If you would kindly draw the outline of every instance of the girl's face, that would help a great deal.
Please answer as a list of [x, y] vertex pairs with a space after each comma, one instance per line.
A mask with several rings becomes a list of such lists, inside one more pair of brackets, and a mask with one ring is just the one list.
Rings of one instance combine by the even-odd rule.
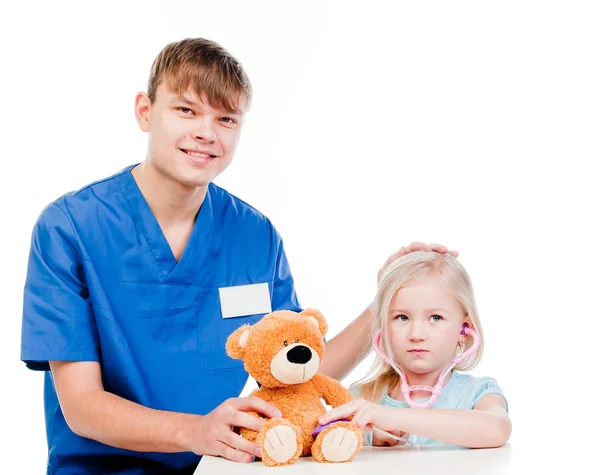
[[399, 289], [395, 294], [391, 302], [388, 317], [388, 331], [393, 355], [396, 362], [407, 372], [418, 374], [424, 374], [440, 370], [454, 358], [457, 345], [461, 339], [462, 326], [466, 319], [464, 310], [442, 281], [439, 275], [434, 274], [417, 281], [412, 285]]

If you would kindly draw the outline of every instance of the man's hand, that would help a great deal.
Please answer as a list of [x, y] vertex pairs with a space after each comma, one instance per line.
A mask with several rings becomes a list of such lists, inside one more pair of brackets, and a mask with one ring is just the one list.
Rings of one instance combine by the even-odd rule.
[[390, 256], [379, 271], [378, 274], [378, 283], [381, 278], [383, 273], [388, 266], [398, 258], [409, 253], [417, 251], [430, 251], [437, 252], [441, 254], [448, 253], [454, 257], [458, 257], [458, 251], [449, 251], [446, 246], [440, 244], [430, 243], [432, 244], [427, 244], [419, 242], [414, 242], [405, 247], [402, 247], [395, 253]]
[[245, 428], [259, 432], [266, 421], [247, 413], [247, 411], [254, 411], [269, 417], [282, 417], [281, 413], [276, 407], [257, 397], [252, 396], [244, 398], [234, 398], [227, 400], [205, 416], [201, 417], [200, 421], [188, 434], [182, 445], [198, 455], [212, 455], [221, 456], [230, 460], [240, 462], [252, 462], [252, 456], [261, 456], [260, 450], [257, 444], [243, 438], [235, 432], [234, 428]]

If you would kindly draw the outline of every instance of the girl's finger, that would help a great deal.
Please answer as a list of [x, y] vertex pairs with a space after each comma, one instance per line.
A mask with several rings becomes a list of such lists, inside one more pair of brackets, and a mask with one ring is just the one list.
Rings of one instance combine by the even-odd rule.
[[346, 418], [348, 418], [356, 413], [356, 407], [355, 402], [351, 402], [333, 409], [327, 413], [318, 418], [319, 424], [323, 425], [335, 420]]
[[352, 423], [358, 426], [361, 430], [365, 430], [368, 425], [369, 427], [371, 422], [372, 423], [370, 416], [368, 412], [369, 411], [362, 410], [358, 410], [352, 419]]

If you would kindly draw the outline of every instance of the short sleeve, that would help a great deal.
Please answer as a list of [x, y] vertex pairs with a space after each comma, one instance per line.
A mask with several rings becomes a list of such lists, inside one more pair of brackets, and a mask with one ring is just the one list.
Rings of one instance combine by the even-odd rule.
[[99, 361], [97, 329], [89, 299], [89, 294], [84, 275], [83, 265], [73, 227], [65, 212], [56, 204], [51, 204], [42, 213], [33, 229], [24, 293], [22, 323], [21, 358], [31, 370], [49, 370], [48, 361]]
[[296, 292], [294, 282], [282, 240], [277, 231], [274, 229], [277, 251], [274, 280], [272, 302], [272, 310], [290, 310], [298, 312], [303, 310], [300, 306]]
[[504, 398], [507, 406], [507, 413], [508, 411], [508, 402], [506, 397], [503, 392], [498, 383], [495, 379], [487, 377], [480, 377], [482, 378], [477, 378], [473, 392], [472, 408], [474, 408], [478, 401], [485, 396], [489, 394], [498, 394]]

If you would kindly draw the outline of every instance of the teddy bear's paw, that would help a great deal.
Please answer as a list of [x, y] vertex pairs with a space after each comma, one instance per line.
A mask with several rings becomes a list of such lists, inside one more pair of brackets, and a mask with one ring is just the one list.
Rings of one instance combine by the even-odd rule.
[[264, 449], [268, 456], [275, 461], [279, 463], [287, 463], [292, 459], [295, 454], [297, 447], [296, 433], [293, 428], [286, 426], [276, 426], [268, 431], [265, 436]]
[[282, 419], [278, 420], [272, 419], [262, 428], [259, 438], [262, 452], [263, 463], [270, 466], [286, 465], [294, 462], [299, 456], [302, 450], [301, 432], [287, 421]]
[[331, 426], [320, 434], [313, 445], [313, 457], [320, 462], [345, 462], [350, 461], [359, 450], [362, 443], [362, 436], [359, 429], [350, 425], [349, 423], [340, 423], [340, 425]]

